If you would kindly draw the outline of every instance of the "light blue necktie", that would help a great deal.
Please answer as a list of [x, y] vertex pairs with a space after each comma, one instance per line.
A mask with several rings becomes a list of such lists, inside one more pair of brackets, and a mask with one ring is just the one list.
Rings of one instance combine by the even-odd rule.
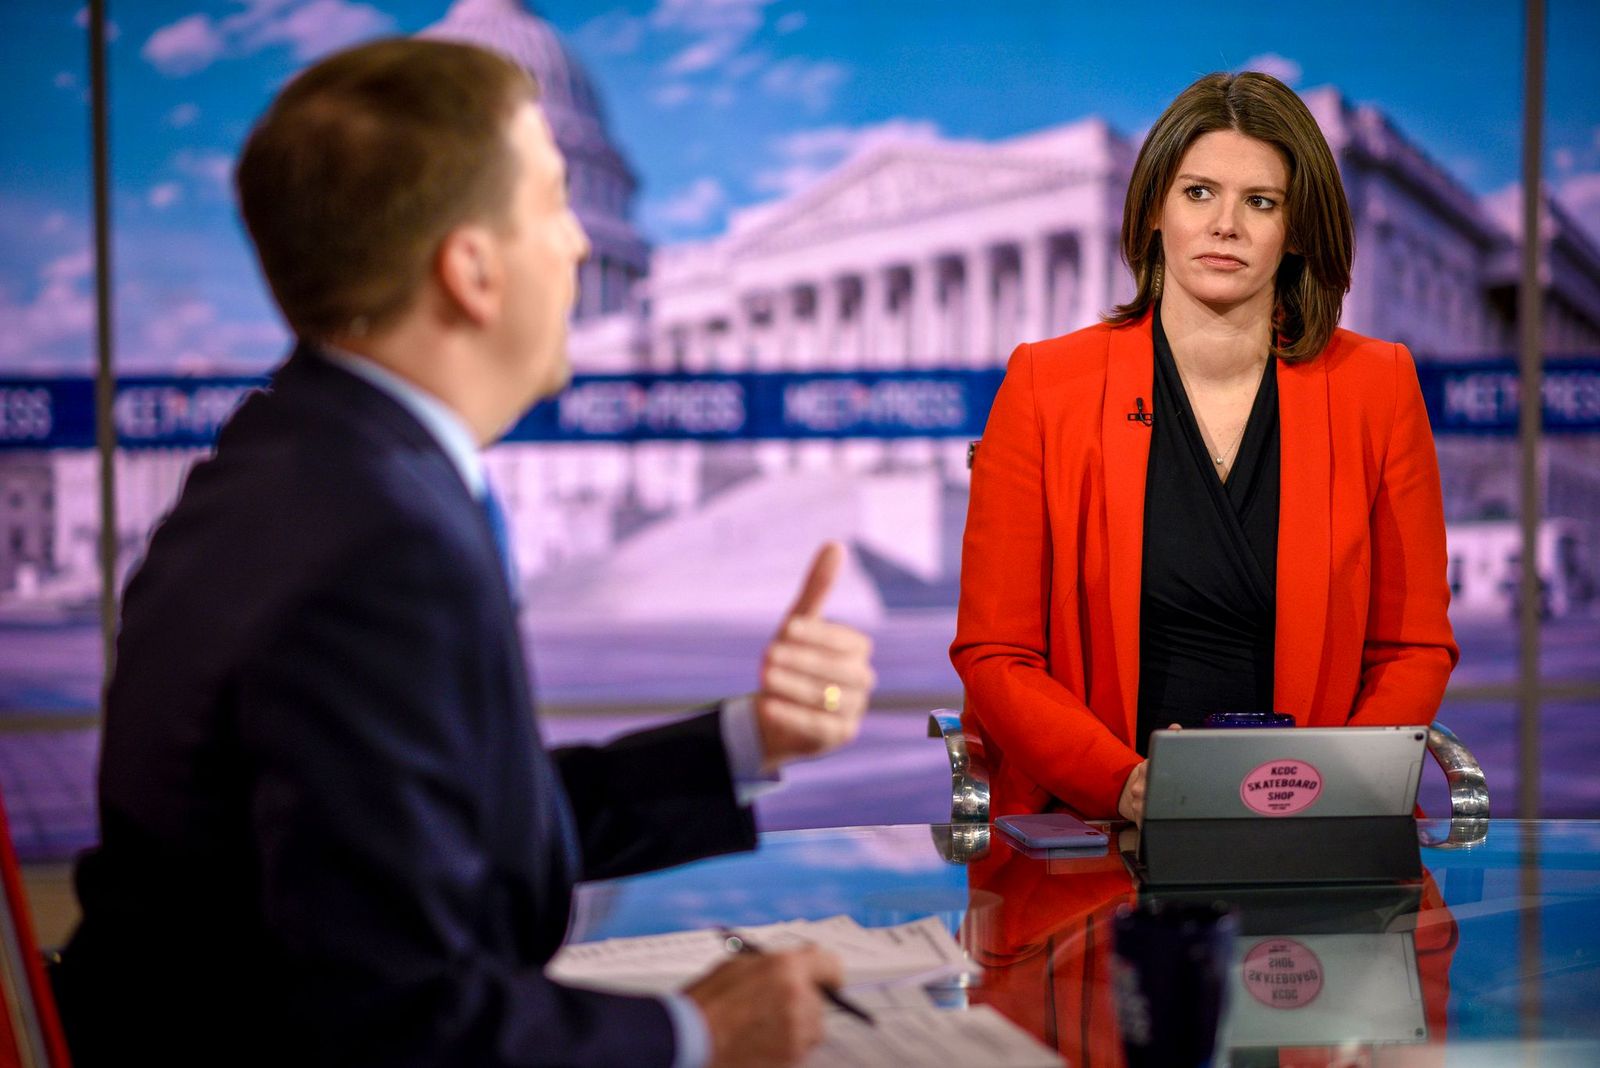
[[[553, 776], [548, 774], [540, 777], [552, 833], [556, 838], [573, 879], [582, 869], [581, 847], [569, 798]], [[516, 610], [520, 604], [520, 591], [508, 518], [491, 486], [486, 481], [479, 503], [491, 532], [505, 569], [512, 606]]]
[[507, 516], [491, 486], [486, 483], [479, 502], [501, 558], [506, 580], [514, 603], [520, 600], [518, 593], [519, 578]]

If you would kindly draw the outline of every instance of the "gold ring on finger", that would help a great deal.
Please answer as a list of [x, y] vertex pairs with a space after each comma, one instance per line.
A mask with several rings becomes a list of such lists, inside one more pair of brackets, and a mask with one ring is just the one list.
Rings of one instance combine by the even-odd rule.
[[828, 684], [822, 690], [822, 707], [829, 713], [837, 712], [841, 706], [842, 691], [840, 686], [836, 684]]

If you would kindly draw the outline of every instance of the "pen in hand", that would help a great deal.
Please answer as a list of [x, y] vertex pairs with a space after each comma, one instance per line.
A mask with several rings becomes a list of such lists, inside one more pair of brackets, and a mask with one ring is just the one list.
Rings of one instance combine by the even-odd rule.
[[[875, 1019], [863, 1009], [849, 1001], [836, 989], [824, 983], [817, 983], [818, 990], [831, 1004], [870, 1025], [875, 1026]], [[740, 954], [761, 955], [764, 951], [749, 941], [746, 937], [729, 927], [722, 926], [717, 929], [724, 939], [726, 948], [731, 952]]]

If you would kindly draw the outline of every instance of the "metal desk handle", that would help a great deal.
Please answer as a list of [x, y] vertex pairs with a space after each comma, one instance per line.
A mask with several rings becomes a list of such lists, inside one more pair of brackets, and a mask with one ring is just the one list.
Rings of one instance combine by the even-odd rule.
[[[1490, 811], [1489, 795], [1482, 768], [1465, 744], [1444, 724], [1436, 722], [1428, 729], [1427, 747], [1446, 777], [1451, 801], [1451, 831], [1447, 838], [1424, 837], [1424, 844], [1452, 848], [1468, 847], [1485, 839]], [[943, 739], [951, 767], [951, 827], [990, 822], [990, 777], [981, 739], [965, 734], [959, 711], [946, 708], [930, 712], [927, 737]]]

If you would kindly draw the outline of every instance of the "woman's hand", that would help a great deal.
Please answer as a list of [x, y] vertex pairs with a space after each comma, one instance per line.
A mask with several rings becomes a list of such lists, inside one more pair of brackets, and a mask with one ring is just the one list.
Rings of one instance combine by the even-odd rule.
[[[1142, 824], [1148, 769], [1148, 759], [1135, 766], [1125, 783], [1118, 804], [1118, 811], [1121, 816], [1138, 824]], [[1168, 729], [1174, 731], [1183, 729], [1179, 723], [1171, 723]]]
[[1138, 824], [1142, 822], [1148, 764], [1148, 760], [1144, 760], [1134, 767], [1125, 783], [1118, 804], [1118, 811], [1121, 816]]

